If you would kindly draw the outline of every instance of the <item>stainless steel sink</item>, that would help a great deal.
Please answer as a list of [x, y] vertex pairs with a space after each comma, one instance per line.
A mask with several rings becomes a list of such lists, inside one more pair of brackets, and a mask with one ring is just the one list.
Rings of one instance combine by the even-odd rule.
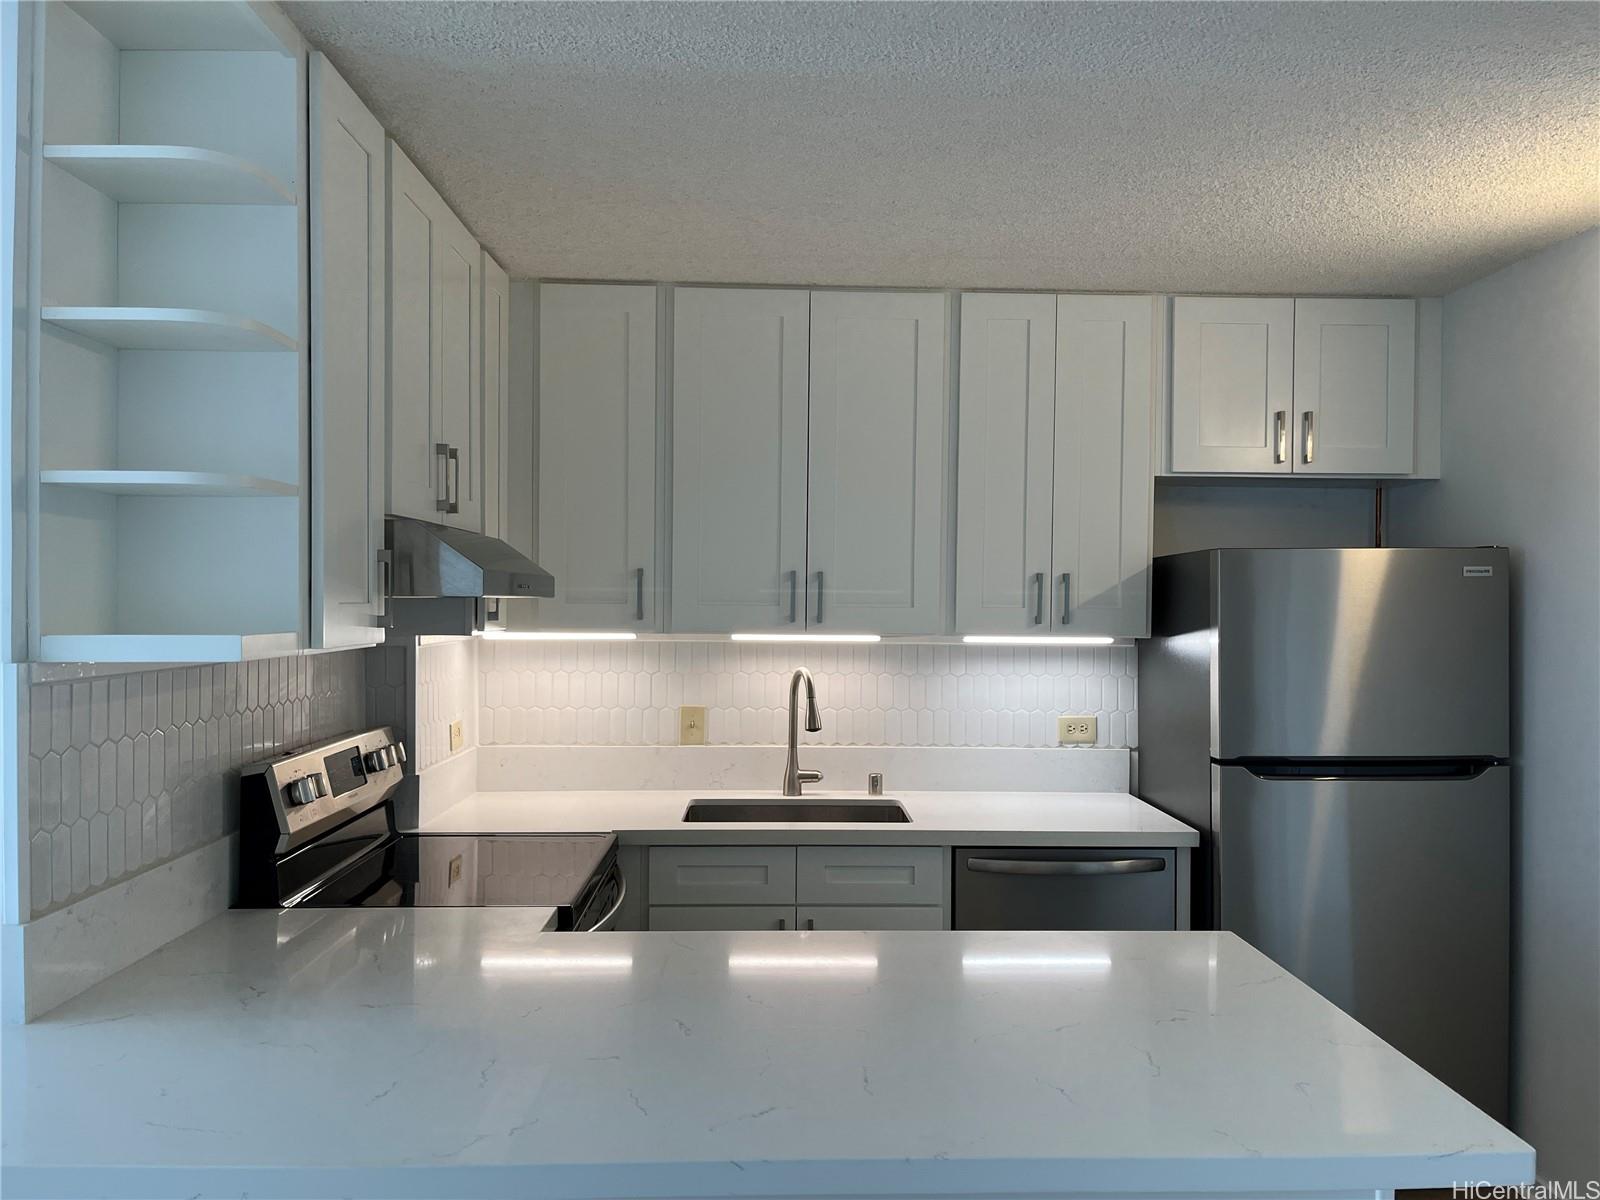
[[869, 799], [832, 798], [735, 798], [697, 799], [690, 802], [683, 816], [684, 822], [739, 822], [910, 823], [910, 818], [899, 801], [877, 797]]

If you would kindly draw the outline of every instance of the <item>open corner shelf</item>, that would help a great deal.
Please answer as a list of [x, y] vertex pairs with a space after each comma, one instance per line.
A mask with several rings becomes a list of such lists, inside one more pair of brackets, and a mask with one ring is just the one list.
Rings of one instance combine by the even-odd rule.
[[297, 633], [229, 634], [225, 633], [161, 634], [104, 633], [100, 634], [58, 634], [41, 636], [38, 662], [189, 663], [232, 662], [291, 654], [305, 647], [303, 641]]
[[273, 352], [295, 351], [299, 346], [295, 338], [253, 319], [205, 310], [176, 308], [45, 306], [40, 314], [43, 321], [118, 349]]
[[179, 0], [127, 4], [124, 0], [73, 0], [72, 8], [119, 50], [142, 50], [265, 51], [281, 54], [292, 53], [252, 4], [231, 0], [219, 3], [192, 3]]
[[44, 146], [43, 157], [113, 200], [129, 203], [188, 204], [293, 205], [297, 199], [291, 187], [257, 165], [229, 154], [195, 147], [160, 145], [54, 145]]
[[262, 497], [291, 497], [298, 494], [299, 488], [293, 483], [247, 475], [185, 471], [47, 469], [39, 473], [41, 485], [67, 486], [125, 496]]

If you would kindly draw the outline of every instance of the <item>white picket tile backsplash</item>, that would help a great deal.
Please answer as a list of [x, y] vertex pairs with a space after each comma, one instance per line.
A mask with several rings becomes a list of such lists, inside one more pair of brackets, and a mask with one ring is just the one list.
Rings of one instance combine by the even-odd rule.
[[476, 738], [485, 745], [677, 745], [679, 704], [706, 705], [709, 742], [732, 745], [773, 745], [786, 740], [788, 678], [796, 666], [808, 666], [816, 677], [824, 730], [806, 738], [812, 744], [914, 746], [1022, 747], [1055, 745], [1057, 714], [1097, 715], [1100, 746], [1136, 746], [1136, 655], [1132, 647], [991, 647], [902, 644], [797, 647], [717, 642], [564, 643], [496, 641], [477, 645], [481, 705]]

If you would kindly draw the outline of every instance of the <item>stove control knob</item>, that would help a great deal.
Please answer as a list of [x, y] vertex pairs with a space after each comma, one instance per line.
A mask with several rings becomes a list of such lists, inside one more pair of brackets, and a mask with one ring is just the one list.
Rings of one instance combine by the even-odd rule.
[[368, 773], [375, 773], [386, 768], [382, 748], [364, 753], [363, 762]]
[[300, 807], [314, 802], [317, 798], [316, 790], [311, 778], [303, 777], [290, 782], [285, 788], [285, 797], [289, 807]]
[[406, 750], [402, 742], [396, 741], [391, 748], [394, 752], [398, 762], [404, 764], [407, 760], [407, 755]]

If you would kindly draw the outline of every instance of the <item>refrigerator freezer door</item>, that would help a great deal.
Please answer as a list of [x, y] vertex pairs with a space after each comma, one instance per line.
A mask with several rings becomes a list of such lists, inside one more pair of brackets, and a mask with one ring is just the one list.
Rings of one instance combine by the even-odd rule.
[[1311, 757], [1504, 757], [1509, 755], [1508, 553], [1494, 549], [1225, 550], [1217, 552], [1214, 602], [1216, 627], [1212, 758], [1217, 759]]
[[1492, 1116], [1505, 1120], [1508, 1091], [1509, 913], [1509, 767], [1493, 767], [1469, 781], [1270, 781], [1237, 766], [1213, 766], [1213, 807], [1219, 928], [1235, 932]]

